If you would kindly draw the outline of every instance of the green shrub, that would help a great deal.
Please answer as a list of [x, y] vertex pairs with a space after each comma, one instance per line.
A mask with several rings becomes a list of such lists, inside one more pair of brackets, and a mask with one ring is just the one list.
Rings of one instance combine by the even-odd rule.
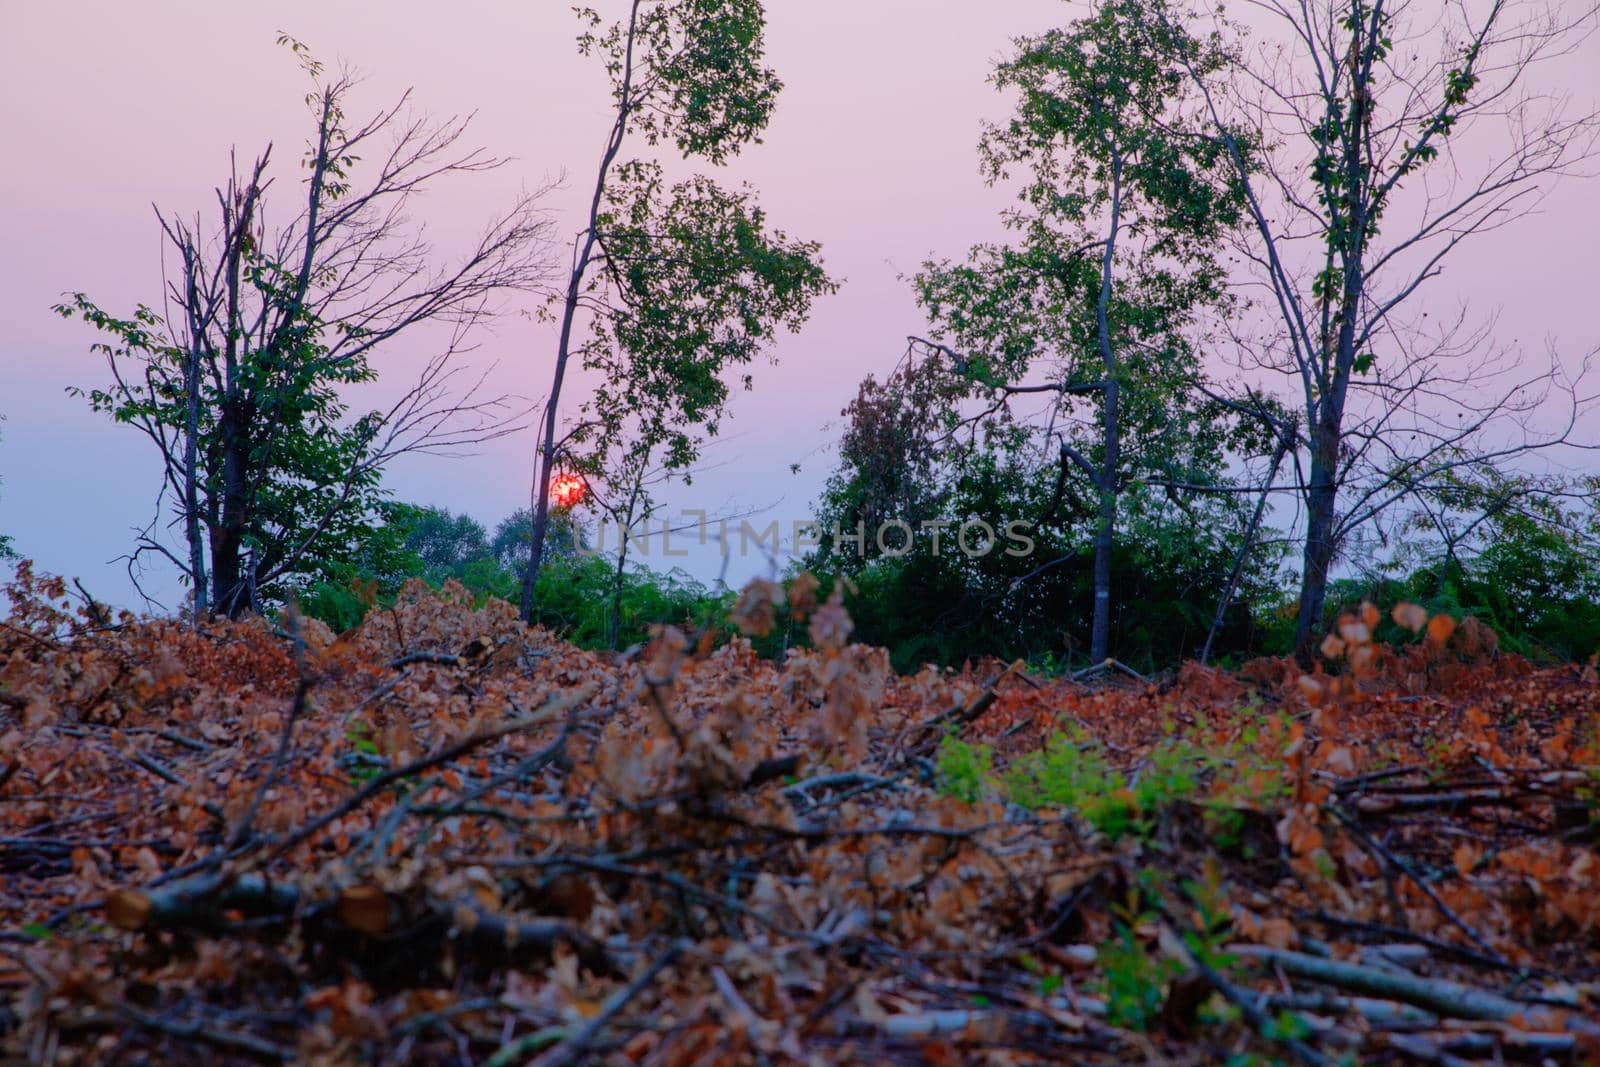
[[1135, 934], [1138, 923], [1154, 918], [1149, 915], [1131, 916], [1133, 925], [1125, 920], [1116, 921], [1114, 935], [1098, 947], [1097, 957], [1107, 1009], [1107, 1019], [1113, 1026], [1144, 1032], [1158, 1016], [1165, 999], [1167, 983], [1176, 975], [1177, 967], [1173, 961], [1153, 955]]
[[936, 756], [936, 768], [941, 792], [970, 804], [976, 803], [993, 785], [993, 751], [988, 745], [966, 743], [953, 736], [946, 736], [942, 740]]
[[947, 735], [942, 741], [935, 760], [941, 792], [972, 804], [989, 792], [1028, 809], [1057, 808], [1076, 812], [1097, 831], [1115, 840], [1130, 834], [1142, 837], [1151, 834], [1162, 814], [1180, 801], [1196, 801], [1204, 806], [1208, 828], [1224, 846], [1238, 839], [1244, 821], [1236, 805], [1264, 806], [1281, 797], [1289, 788], [1280, 768], [1253, 751], [1260, 732], [1254, 721], [1244, 727], [1235, 741], [1222, 746], [1207, 738], [1205, 722], [1199, 720], [1185, 736], [1172, 737], [1154, 746], [1130, 774], [1111, 767], [1098, 741], [1081, 728], [1052, 735], [1039, 749], [1016, 756], [1002, 772], [994, 771], [992, 748]]
[[[896, 669], [909, 674], [928, 662], [952, 666], [984, 656], [1026, 660], [1058, 671], [1083, 665], [1093, 604], [1093, 544], [1086, 529], [1035, 530], [1033, 552], [1013, 558], [998, 550], [973, 560], [943, 546], [937, 556], [925, 540], [906, 556], [880, 556], [864, 561], [845, 553], [819, 551], [805, 562], [828, 588], [834, 574], [847, 574], [859, 592], [847, 602], [860, 640], [887, 648]], [[1118, 659], [1140, 670], [1157, 670], [1197, 655], [1204, 644], [1237, 547], [1234, 518], [1218, 510], [1189, 512], [1146, 494], [1129, 493], [1113, 562], [1113, 648]], [[1232, 606], [1226, 611], [1213, 653], [1225, 659], [1242, 659], [1261, 652], [1260, 626], [1250, 604], [1271, 598], [1276, 556], [1264, 550], [1254, 554]], [[959, 517], [1028, 514], [1043, 508], [1020, 490], [1010, 498], [995, 490], [952, 512]]]

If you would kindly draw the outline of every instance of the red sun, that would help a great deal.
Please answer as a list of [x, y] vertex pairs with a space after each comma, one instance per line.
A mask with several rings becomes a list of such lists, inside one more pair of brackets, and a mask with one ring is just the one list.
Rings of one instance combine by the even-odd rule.
[[557, 508], [570, 508], [581, 502], [585, 495], [586, 486], [582, 478], [573, 473], [566, 472], [555, 475], [550, 485], [550, 500]]

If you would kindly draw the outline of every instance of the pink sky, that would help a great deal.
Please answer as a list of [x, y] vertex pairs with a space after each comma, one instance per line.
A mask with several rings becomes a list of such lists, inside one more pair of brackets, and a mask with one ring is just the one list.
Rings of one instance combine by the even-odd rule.
[[[570, 235], [609, 119], [602, 72], [574, 53], [574, 19], [563, 0], [461, 0], [453, 5], [290, 0], [268, 7], [195, 0], [45, 4], [0, 0], [0, 89], [8, 103], [0, 123], [0, 435], [0, 526], [43, 570], [80, 576], [100, 597], [131, 605], [132, 591], [114, 558], [130, 546], [130, 527], [148, 522], [157, 468], [146, 440], [93, 414], [63, 388], [105, 381], [87, 326], [58, 319], [48, 309], [65, 291], [83, 290], [112, 312], [159, 300], [159, 241], [150, 203], [184, 213], [208, 207], [232, 145], [248, 156], [275, 139], [280, 187], [291, 185], [304, 136], [304, 75], [274, 40], [280, 29], [305, 41], [326, 61], [346, 60], [368, 75], [359, 103], [375, 108], [412, 85], [418, 106], [437, 115], [477, 110], [471, 139], [517, 161], [492, 177], [443, 186], [418, 209], [441, 248], [476, 232], [496, 202], [564, 171], [568, 184], [552, 201]], [[778, 366], [757, 368], [755, 393], [738, 397], [727, 440], [706, 453], [715, 468], [673, 499], [707, 508], [775, 505], [768, 518], [803, 517], [832, 464], [832, 426], [863, 374], [889, 370], [922, 322], [900, 278], [930, 254], [958, 256], [973, 242], [993, 237], [1005, 195], [982, 185], [974, 151], [981, 118], [1003, 115], [1005, 104], [984, 79], [1013, 36], [1069, 20], [1084, 6], [1056, 0], [770, 0], [769, 53], [787, 86], [764, 144], [740, 159], [727, 177], [754, 183], [775, 224], [819, 242], [843, 291], [821, 302], [805, 332], [780, 343]], [[1433, 296], [1503, 306], [1500, 335], [1538, 348], [1548, 336], [1575, 350], [1600, 343], [1592, 255], [1600, 240], [1599, 184], [1571, 181], [1547, 200], [1540, 215], [1463, 251]], [[399, 498], [464, 510], [490, 525], [527, 500], [532, 433], [495, 443], [473, 459], [404, 461], [389, 478]], [[500, 389], [542, 396], [553, 347], [544, 327], [508, 316], [482, 346]], [[1591, 40], [1561, 70], [1582, 103], [1600, 95], [1600, 46]], [[400, 351], [391, 366], [402, 376], [417, 353]], [[173, 595], [170, 575], [152, 575], [151, 588]], [[711, 578], [716, 563], [696, 557], [694, 569]]]

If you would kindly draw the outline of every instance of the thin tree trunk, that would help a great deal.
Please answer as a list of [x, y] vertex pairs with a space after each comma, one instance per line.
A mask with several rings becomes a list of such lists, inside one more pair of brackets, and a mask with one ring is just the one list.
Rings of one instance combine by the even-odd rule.
[[[1311, 427], [1310, 482], [1307, 495], [1307, 534], [1304, 548], [1301, 596], [1295, 634], [1295, 657], [1303, 668], [1311, 668], [1320, 628], [1330, 570], [1336, 549], [1335, 534], [1342, 422], [1356, 355], [1356, 330], [1365, 293], [1369, 190], [1358, 106], [1341, 139], [1342, 168], [1350, 195], [1344, 227], [1334, 247], [1338, 251], [1341, 284], [1331, 321], [1337, 325], [1337, 334], [1324, 339], [1324, 351], [1332, 358], [1322, 369], [1322, 395], [1315, 404], [1316, 421]], [[1351, 91], [1356, 101], [1368, 99], [1373, 57], [1373, 41], [1360, 46], [1362, 23], [1358, 18], [1353, 25]]]
[[1092, 623], [1090, 658], [1093, 664], [1105, 663], [1110, 655], [1109, 647], [1113, 553], [1115, 545], [1118, 465], [1119, 461], [1118, 382], [1108, 379], [1104, 394], [1105, 436], [1104, 445], [1104, 465], [1100, 480], [1100, 525], [1095, 544], [1094, 575], [1094, 606]]
[[620, 648], [621, 604], [625, 574], [625, 567], [627, 543], [627, 538], [625, 534], [620, 545], [618, 560], [614, 573], [608, 636], [610, 647], [614, 650]]
[[186, 367], [186, 383], [187, 401], [184, 476], [185, 535], [188, 544], [193, 595], [193, 619], [196, 625], [208, 612], [208, 595], [205, 547], [202, 537], [197, 488], [198, 476], [199, 398], [200, 359], [199, 339], [193, 337]]
[[[542, 565], [549, 522], [550, 490], [556, 456], [555, 436], [559, 417], [558, 403], [570, 355], [571, 336], [583, 279], [594, 242], [592, 225], [570, 279], [565, 305], [551, 392], [544, 413], [542, 438], [537, 457], [537, 473], [533, 490], [533, 519], [530, 540], [530, 556], [523, 580], [520, 609], [525, 621], [532, 623], [537, 577]], [[597, 197], [601, 186], [597, 184]]]
[[[224, 378], [217, 428], [222, 453], [220, 506], [213, 504], [213, 524], [210, 533], [212, 584], [211, 607], [232, 618], [242, 614], [245, 580], [242, 561], [244, 533], [248, 526], [246, 485], [249, 466], [249, 449], [242, 437], [249, 422], [240, 409], [243, 391], [238, 372], [239, 346], [245, 334], [242, 318], [241, 288], [243, 281], [244, 240], [247, 236], [258, 183], [253, 178], [250, 191], [243, 198], [229, 197], [224, 210], [228, 226], [225, 273], [227, 292], [225, 313]], [[318, 145], [326, 146], [326, 109]], [[319, 168], [313, 173], [313, 183], [319, 182]], [[319, 148], [319, 158], [326, 153], [324, 147]]]
[[1090, 659], [1092, 664], [1106, 663], [1110, 656], [1110, 632], [1112, 569], [1115, 538], [1120, 450], [1118, 363], [1111, 339], [1109, 320], [1109, 306], [1112, 294], [1114, 256], [1120, 227], [1122, 158], [1114, 149], [1112, 158], [1110, 220], [1102, 261], [1101, 286], [1096, 308], [1099, 342], [1105, 373], [1103, 392], [1103, 462], [1098, 484], [1100, 503], [1100, 526], [1096, 537], [1094, 567], [1094, 604], [1091, 631]]
[[185, 415], [185, 436], [182, 469], [183, 476], [182, 493], [184, 532], [189, 558], [189, 575], [192, 593], [192, 622], [196, 627], [208, 612], [209, 590], [206, 563], [206, 547], [199, 505], [199, 464], [200, 382], [207, 321], [202, 309], [205, 303], [199, 291], [196, 240], [180, 227], [167, 229], [183, 258], [185, 278], [185, 306], [188, 324], [188, 349], [184, 365]]
[[634, 0], [631, 9], [621, 91], [619, 95], [617, 116], [599, 166], [592, 197], [587, 228], [579, 253], [575, 259], [565, 297], [552, 388], [545, 407], [532, 501], [533, 519], [528, 567], [523, 579], [520, 609], [525, 621], [532, 623], [537, 577], [542, 565], [549, 522], [550, 487], [557, 458], [556, 436], [559, 420], [559, 401], [571, 353], [572, 334], [585, 279], [597, 240], [597, 228], [609, 172], [625, 139], [632, 104], [630, 94], [633, 70], [633, 53], [640, 0]]

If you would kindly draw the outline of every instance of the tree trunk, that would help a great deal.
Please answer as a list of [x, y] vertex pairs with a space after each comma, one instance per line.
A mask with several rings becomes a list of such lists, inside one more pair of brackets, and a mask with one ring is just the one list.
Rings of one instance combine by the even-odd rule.
[[1313, 430], [1310, 463], [1310, 482], [1307, 495], [1307, 534], [1304, 548], [1301, 592], [1295, 632], [1295, 655], [1303, 668], [1311, 668], [1320, 628], [1328, 578], [1335, 550], [1333, 537], [1337, 488], [1337, 464], [1340, 435], [1338, 427], [1324, 421]]
[[1105, 663], [1110, 656], [1109, 647], [1113, 553], [1115, 540], [1120, 433], [1118, 410], [1118, 384], [1114, 379], [1106, 381], [1104, 395], [1104, 463], [1099, 485], [1100, 507], [1100, 524], [1095, 543], [1094, 574], [1094, 605], [1092, 621], [1090, 657], [1092, 664]]
[[[1368, 165], [1359, 121], [1351, 121], [1341, 139], [1342, 166], [1349, 195], [1344, 226], [1335, 246], [1341, 281], [1332, 319], [1337, 325], [1337, 335], [1332, 339], [1331, 360], [1320, 376], [1321, 394], [1314, 405], [1314, 421], [1310, 427], [1310, 480], [1307, 495], [1307, 520], [1301, 593], [1295, 633], [1295, 657], [1303, 668], [1311, 668], [1320, 634], [1328, 578], [1336, 548], [1335, 530], [1343, 415], [1356, 357], [1357, 328], [1365, 295], [1369, 205]], [[1362, 51], [1360, 63], [1352, 53], [1352, 91], [1357, 101], [1370, 98], [1368, 91], [1374, 52], [1370, 42]], [[1358, 117], [1363, 104], [1354, 109]], [[1352, 39], [1352, 49], [1361, 38]]]
[[211, 530], [212, 604], [214, 610], [235, 618], [249, 610], [250, 601], [243, 557], [245, 534], [249, 525], [247, 492], [248, 444], [241, 436], [240, 427], [250, 423], [241, 417], [232, 403], [224, 409], [221, 421], [223, 459], [220, 522]]
[[184, 462], [184, 502], [185, 536], [188, 548], [191, 585], [193, 596], [193, 620], [196, 625], [208, 612], [208, 591], [206, 562], [198, 495], [199, 380], [201, 375], [199, 341], [194, 339], [185, 367], [187, 402]]
[[[524, 620], [532, 624], [537, 576], [541, 568], [549, 520], [549, 496], [553, 470], [555, 450], [554, 437], [557, 415], [556, 398], [559, 394], [566, 367], [568, 353], [564, 341], [559, 350], [552, 394], [546, 410], [544, 437], [538, 453], [538, 468], [533, 490], [533, 517], [530, 538], [530, 554], [522, 584], [520, 611]], [[569, 300], [567, 314], [569, 319], [576, 309], [576, 300]], [[564, 325], [563, 338], [567, 336], [569, 327]]]
[[622, 617], [621, 605], [625, 575], [625, 564], [627, 539], [624, 537], [613, 579], [613, 586], [610, 609], [609, 632], [608, 636], [610, 647], [614, 650], [620, 649], [620, 633]]
[[240, 538], [231, 537], [225, 526], [211, 532], [212, 569], [211, 573], [212, 587], [211, 601], [214, 609], [220, 613], [231, 617], [239, 614], [239, 605], [244, 589], [241, 544]]
[[1098, 483], [1100, 502], [1100, 527], [1096, 537], [1094, 568], [1094, 604], [1091, 633], [1090, 664], [1102, 664], [1110, 659], [1109, 642], [1113, 553], [1114, 549], [1120, 454], [1118, 359], [1111, 335], [1109, 312], [1113, 288], [1113, 268], [1121, 221], [1123, 160], [1120, 151], [1112, 147], [1110, 218], [1101, 263], [1101, 283], [1096, 308], [1097, 330], [1105, 376], [1103, 386], [1103, 461]]

